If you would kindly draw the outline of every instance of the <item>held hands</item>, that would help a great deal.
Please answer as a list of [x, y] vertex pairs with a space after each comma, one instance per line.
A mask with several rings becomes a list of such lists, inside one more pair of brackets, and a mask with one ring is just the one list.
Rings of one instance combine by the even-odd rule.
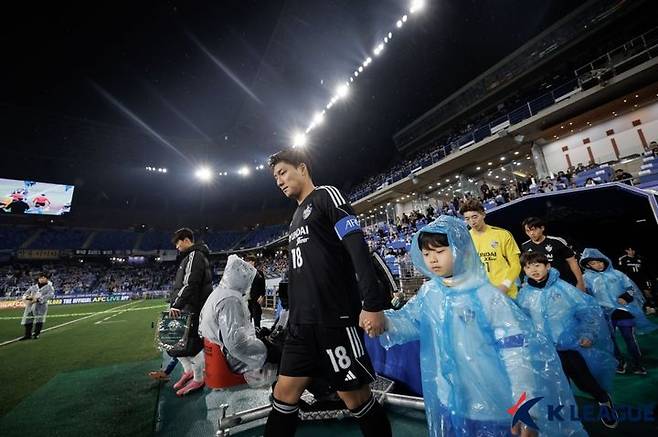
[[509, 287], [504, 284], [501, 284], [496, 287], [504, 294], [507, 295], [507, 294]]
[[537, 431], [533, 429], [528, 427], [521, 422], [520, 421], [516, 423], [516, 425], [511, 429], [511, 433], [514, 435], [519, 435], [522, 437], [535, 437], [539, 436]]
[[169, 316], [173, 318], [177, 318], [180, 317], [181, 313], [181, 310], [174, 308], [170, 308], [169, 312]]
[[376, 312], [370, 312], [362, 310], [359, 317], [359, 325], [371, 338], [377, 336], [381, 335], [385, 330], [385, 317], [382, 311]]
[[592, 346], [592, 342], [590, 339], [586, 338], [581, 338], [579, 342], [580, 346], [584, 348], [588, 348]]
[[262, 306], [265, 302], [265, 296], [259, 296], [257, 300], [257, 303]]

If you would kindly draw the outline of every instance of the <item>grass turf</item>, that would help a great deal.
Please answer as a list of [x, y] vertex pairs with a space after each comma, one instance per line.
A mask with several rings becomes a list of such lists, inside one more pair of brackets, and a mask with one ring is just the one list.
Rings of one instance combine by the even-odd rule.
[[[40, 339], [14, 343], [0, 347], [0, 360], [3, 364], [0, 374], [0, 430], [10, 426], [16, 417], [8, 413], [23, 400], [46, 384], [59, 373], [91, 369], [121, 364], [149, 361], [148, 367], [154, 365], [151, 361], [159, 356], [154, 346], [154, 331], [151, 325], [166, 304], [160, 300], [143, 301], [75, 305], [49, 308], [49, 316], [63, 314], [79, 314], [65, 318], [49, 317], [44, 328], [52, 327], [65, 322], [86, 317], [89, 312], [96, 315], [54, 330], [43, 332]], [[71, 389], [80, 389], [77, 393], [69, 392], [72, 398], [88, 395], [87, 391], [97, 397], [99, 402], [105, 390], [111, 390], [100, 383], [93, 386], [75, 384], [75, 378], [69, 379]], [[22, 335], [20, 320], [0, 320], [0, 339], [5, 340]], [[137, 384], [146, 379], [142, 368], [133, 375], [134, 380], [129, 384]], [[0, 317], [21, 316], [23, 311], [11, 310], [2, 310]], [[103, 434], [115, 425], [106, 423]], [[135, 416], [143, 415], [145, 411], [135, 410]], [[82, 414], [82, 411], [70, 410], [70, 414]], [[153, 403], [158, 390], [152, 389]], [[126, 381], [119, 381], [124, 391]], [[75, 398], [68, 402], [74, 406]], [[136, 417], [137, 422], [143, 419]]]

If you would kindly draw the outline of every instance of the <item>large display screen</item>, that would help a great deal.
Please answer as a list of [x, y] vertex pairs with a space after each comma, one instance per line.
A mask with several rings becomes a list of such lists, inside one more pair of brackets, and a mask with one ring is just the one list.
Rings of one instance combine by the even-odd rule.
[[70, 212], [74, 189], [74, 185], [68, 185], [48, 183], [26, 180], [20, 180], [4, 179], [0, 178], [0, 212], [12, 214], [31, 214], [62, 215]]

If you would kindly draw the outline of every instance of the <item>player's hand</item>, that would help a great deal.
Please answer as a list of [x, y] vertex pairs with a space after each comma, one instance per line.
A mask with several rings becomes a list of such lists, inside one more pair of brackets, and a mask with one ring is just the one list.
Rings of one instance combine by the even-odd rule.
[[265, 296], [259, 296], [257, 300], [257, 303], [262, 306], [265, 302]]
[[618, 303], [622, 305], [627, 305], [628, 302], [622, 298], [618, 298]]
[[579, 342], [580, 346], [586, 348], [588, 348], [592, 346], [592, 341], [588, 338], [581, 338]]
[[586, 287], [584, 281], [578, 281], [576, 285], [576, 289], [577, 288], [583, 292], [586, 292]]
[[359, 317], [359, 325], [371, 338], [380, 335], [384, 332], [385, 328], [385, 319], [384, 315], [382, 311], [376, 312], [370, 312], [362, 310]]
[[503, 284], [501, 284], [496, 287], [504, 294], [507, 295], [507, 294], [509, 287]]
[[170, 308], [169, 312], [169, 316], [173, 318], [177, 318], [180, 317], [181, 313], [181, 310], [179, 309], [174, 308]]
[[511, 430], [512, 434], [515, 435], [519, 435], [522, 437], [535, 437], [539, 436], [537, 431], [533, 429], [528, 427], [521, 422], [517, 422], [517, 423]]

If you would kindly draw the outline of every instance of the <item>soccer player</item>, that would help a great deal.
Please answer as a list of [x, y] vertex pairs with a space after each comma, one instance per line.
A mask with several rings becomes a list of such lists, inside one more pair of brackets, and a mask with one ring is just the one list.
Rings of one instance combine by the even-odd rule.
[[37, 196], [33, 199], [33, 205], [38, 208], [41, 208], [51, 204], [50, 200], [46, 197], [46, 195], [42, 193], [41, 195]]
[[516, 298], [518, 290], [515, 282], [518, 278], [521, 271], [519, 259], [520, 251], [511, 233], [504, 229], [486, 224], [484, 208], [479, 200], [469, 199], [462, 204], [460, 212], [464, 217], [466, 222], [471, 228], [470, 233], [478, 253], [486, 268], [487, 275], [492, 284], [512, 298]]
[[274, 389], [272, 408], [266, 424], [265, 437], [293, 436], [297, 427], [298, 403], [301, 395], [314, 376], [327, 380], [356, 418], [364, 436], [391, 436], [390, 424], [384, 409], [374, 398], [369, 387], [375, 373], [362, 341], [363, 327], [369, 325], [371, 335], [380, 334], [384, 328], [383, 310], [389, 307], [389, 297], [377, 278], [360, 225], [351, 206], [339, 190], [331, 186], [315, 186], [311, 178], [308, 160], [300, 150], [289, 149], [273, 155], [269, 161], [277, 185], [287, 197], [296, 201], [298, 205], [289, 227], [289, 332], [284, 345], [278, 380]]
[[524, 231], [530, 239], [522, 243], [523, 252], [539, 252], [545, 254], [552, 267], [559, 271], [561, 279], [575, 286], [582, 291], [586, 291], [582, 272], [579, 266], [574, 252], [563, 238], [553, 236], [545, 235], [545, 223], [539, 217], [529, 217], [523, 220], [522, 225]]

